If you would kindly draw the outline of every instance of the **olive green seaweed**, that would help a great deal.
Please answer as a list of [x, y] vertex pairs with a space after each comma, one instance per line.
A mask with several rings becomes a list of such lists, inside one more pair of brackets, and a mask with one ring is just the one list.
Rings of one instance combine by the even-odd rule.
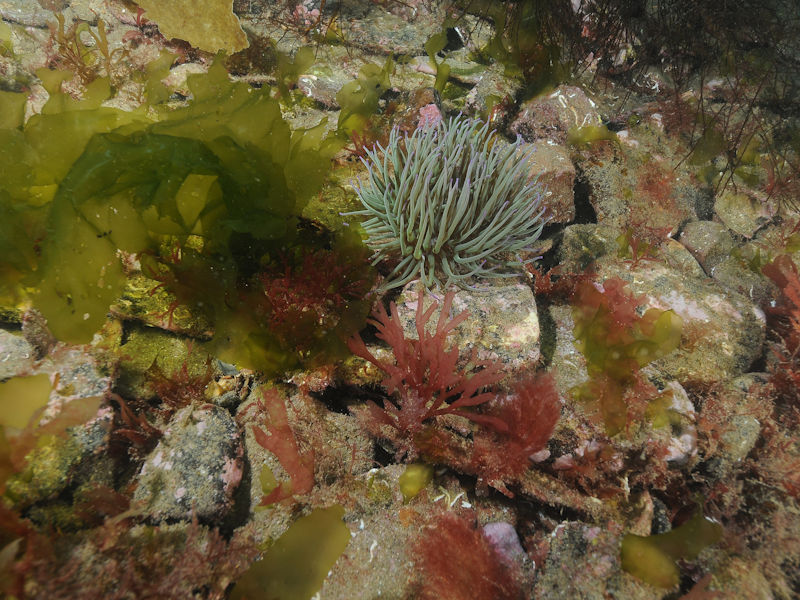
[[311, 513], [296, 520], [289, 528], [266, 552], [263, 558], [252, 565], [248, 571], [239, 579], [231, 594], [232, 600], [271, 598], [283, 600], [307, 600], [315, 595], [322, 586], [327, 575], [346, 548], [351, 538], [350, 530], [342, 521], [345, 512], [343, 506], [336, 505], [326, 508], [316, 508]]
[[[112, 93], [106, 77], [89, 83], [80, 101], [59, 91], [70, 73], [41, 70], [40, 77], [52, 96], [42, 111], [23, 124], [19, 96], [3, 96], [0, 101], [12, 110], [0, 130], [0, 158], [11, 167], [0, 185], [3, 221], [0, 230], [0, 303], [14, 307], [28, 296], [47, 319], [53, 335], [66, 342], [85, 343], [104, 325], [110, 307], [121, 295], [129, 276], [123, 256], [136, 256], [144, 276], [152, 278], [152, 290], [165, 289], [175, 300], [159, 318], [171, 327], [175, 306], [182, 305], [208, 316], [215, 333], [210, 349], [225, 360], [274, 374], [298, 363], [298, 350], [286, 346], [250, 313], [259, 300], [260, 270], [283, 273], [282, 260], [322, 249], [339, 254], [339, 261], [361, 264], [363, 246], [354, 233], [323, 238], [301, 235], [301, 213], [307, 200], [319, 190], [342, 141], [326, 134], [326, 121], [305, 130], [291, 130], [269, 88], [255, 89], [245, 83], [231, 81], [220, 59], [205, 74], [189, 75], [190, 103], [176, 109], [160, 103], [168, 97], [159, 81], [169, 60], [162, 55], [149, 67], [144, 89], [155, 102], [129, 112], [101, 105]], [[368, 307], [354, 300], [340, 307], [342, 313], [328, 319], [331, 329], [302, 332], [315, 343], [304, 346], [303, 361], [332, 349], [344, 353], [343, 341], [363, 324]]]
[[722, 526], [704, 516], [702, 509], [697, 509], [690, 519], [678, 527], [667, 532], [649, 536], [630, 534], [624, 536], [621, 545], [621, 564], [623, 569], [651, 585], [668, 589], [677, 586], [680, 580], [680, 574], [676, 560], [694, 560], [706, 547], [719, 541], [722, 535]]

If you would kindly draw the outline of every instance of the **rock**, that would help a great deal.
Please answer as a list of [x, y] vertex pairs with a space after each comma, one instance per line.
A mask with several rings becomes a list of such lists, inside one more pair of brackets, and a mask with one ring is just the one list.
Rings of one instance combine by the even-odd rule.
[[358, 520], [351, 528], [352, 537], [345, 552], [346, 560], [338, 559], [316, 596], [322, 600], [369, 600], [375, 598], [399, 599], [413, 597], [410, 582], [414, 572], [413, 558], [407, 550], [417, 527], [410, 527], [403, 517], [399, 518], [394, 508]]
[[147, 327], [130, 327], [124, 342], [119, 348], [120, 356], [118, 377], [115, 383], [117, 392], [126, 397], [153, 398], [159, 394], [157, 380], [168, 383], [180, 378], [184, 386], [189, 382], [212, 378], [216, 364], [208, 353], [191, 339]]
[[243, 450], [237, 426], [227, 411], [215, 406], [206, 405], [201, 408], [193, 406], [186, 407], [175, 414], [156, 447], [147, 458], [138, 475], [138, 482], [133, 501], [143, 503], [145, 512], [157, 522], [169, 519], [191, 520], [195, 515], [201, 519], [220, 521], [228, 515], [234, 504], [234, 494], [243, 476]]
[[[610, 277], [619, 277], [629, 282], [628, 290], [636, 296], [645, 295], [645, 310], [650, 307], [665, 310], [674, 310], [683, 321], [681, 344], [677, 350], [651, 364], [664, 380], [675, 380], [682, 385], [707, 384], [727, 380], [746, 372], [754, 360], [760, 356], [765, 334], [765, 317], [760, 308], [742, 295], [727, 290], [711, 279], [694, 277], [655, 261], [643, 261], [637, 265], [608, 257], [597, 262], [598, 273], [594, 281], [601, 282]], [[585, 360], [574, 346], [572, 313], [570, 307], [553, 305], [546, 310], [552, 319], [550, 327], [555, 333], [555, 340], [546, 340], [546, 348], [552, 348], [549, 358], [561, 390], [568, 390], [585, 380]]]
[[502, 521], [496, 521], [485, 524], [482, 528], [484, 536], [488, 539], [498, 555], [505, 562], [509, 565], [513, 565], [518, 561], [522, 561], [527, 557], [519, 539], [518, 535], [512, 524]]
[[[107, 406], [98, 411], [98, 416], [84, 425], [67, 430], [66, 434], [53, 437], [51, 441], [32, 450], [27, 456], [27, 461], [22, 471], [10, 477], [7, 483], [6, 495], [17, 510], [22, 510], [41, 502], [39, 514], [42, 521], [49, 521], [50, 517], [59, 515], [60, 511], [49, 514], [49, 508], [58, 503], [58, 497], [69, 487], [74, 494], [77, 487], [99, 485], [113, 488], [114, 482], [113, 461], [107, 453], [109, 436], [113, 423], [113, 411]], [[75, 524], [75, 514], [64, 515], [71, 526]]]
[[602, 126], [602, 121], [595, 104], [579, 87], [569, 86], [560, 86], [549, 95], [534, 98], [523, 104], [519, 113], [510, 126], [511, 132], [530, 142], [541, 139], [548, 140], [563, 145], [567, 140], [567, 132], [572, 128], [588, 126]]
[[111, 315], [124, 320], [136, 320], [146, 325], [189, 336], [207, 338], [213, 337], [213, 328], [208, 310], [203, 308], [200, 302], [191, 305], [182, 303], [162, 282], [138, 273], [127, 278], [122, 295], [110, 308]]
[[[521, 375], [535, 368], [540, 358], [539, 341], [540, 330], [534, 295], [528, 285], [497, 280], [488, 288], [490, 295], [481, 291], [457, 290], [453, 301], [451, 318], [465, 310], [469, 312], [469, 318], [449, 337], [449, 343], [460, 348], [462, 360], [468, 360], [474, 347], [477, 360], [493, 360], [501, 362], [507, 372]], [[417, 285], [413, 282], [405, 287], [397, 300], [398, 312], [407, 337], [416, 337], [416, 314], [418, 295]], [[434, 331], [439, 312], [435, 310], [427, 325]], [[431, 303], [430, 295], [425, 295], [425, 308]]]
[[77, 399], [103, 396], [109, 391], [112, 384], [112, 379], [107, 373], [104, 365], [83, 347], [59, 346], [41, 363], [40, 372], [50, 373], [52, 378], [55, 382], [43, 419], [48, 420], [56, 415], [65, 405]]
[[27, 463], [22, 471], [8, 480], [6, 494], [13, 504], [16, 510], [23, 510], [35, 503], [49, 499], [53, 499], [66, 488], [70, 481], [71, 472], [81, 459], [82, 454], [80, 446], [73, 437], [56, 437], [52, 442], [34, 450], [27, 455]]
[[706, 274], [701, 266], [684, 245], [674, 239], [668, 238], [661, 244], [660, 249], [664, 255], [664, 262], [689, 276], [704, 278]]
[[712, 275], [716, 266], [728, 258], [735, 245], [734, 240], [724, 225], [711, 221], [694, 221], [686, 224], [680, 236], [680, 241], [696, 259], [708, 275]]
[[342, 36], [352, 44], [369, 52], [384, 54], [405, 55], [416, 56], [424, 53], [424, 45], [432, 37], [441, 32], [444, 16], [442, 7], [434, 4], [416, 3], [407, 11], [403, 11], [398, 14], [373, 3], [360, 0], [342, 4], [341, 17], [338, 22], [342, 32]]
[[616, 240], [619, 235], [619, 231], [602, 224], [574, 224], [566, 227], [563, 231], [558, 251], [558, 263], [564, 272], [571, 273], [582, 273], [597, 259], [608, 254], [616, 254], [620, 248]]
[[[348, 48], [334, 46], [326, 48], [325, 53], [317, 56], [317, 60], [311, 65], [298, 77], [297, 86], [304, 94], [326, 109], [331, 110], [338, 110], [340, 106], [336, 97], [341, 88], [356, 78], [361, 68], [368, 63], [379, 67], [383, 66], [385, 59], [381, 57], [373, 57], [373, 61], [366, 58], [353, 60], [348, 54]], [[330, 117], [329, 113], [323, 111], [320, 115]], [[297, 106], [292, 110], [297, 110]]]
[[754, 303], [740, 294], [727, 290], [711, 279], [689, 277], [678, 271], [656, 261], [644, 261], [638, 265], [609, 260], [600, 262], [598, 280], [616, 276], [630, 282], [629, 288], [633, 295], [646, 295], [646, 308], [673, 310], [683, 321], [681, 344], [677, 351], [651, 364], [669, 379], [674, 379], [683, 385], [708, 384], [733, 378], [747, 371], [754, 360], [760, 356], [764, 340], [766, 323], [764, 314]]
[[536, 583], [534, 597], [538, 600], [604, 600], [611, 597], [633, 600], [656, 600], [665, 596], [664, 592], [639, 581], [621, 570], [619, 547], [622, 535], [621, 527], [613, 525], [600, 527], [578, 522], [563, 522], [556, 528], [551, 537], [547, 557]]
[[36, 362], [36, 350], [23, 336], [14, 334], [4, 329], [0, 329], [0, 381], [13, 377], [30, 373], [33, 369]]
[[595, 213], [598, 223], [612, 227], [620, 233], [630, 233], [647, 242], [664, 239], [669, 234], [676, 234], [686, 223], [696, 219], [699, 197], [689, 174], [683, 171], [675, 171], [668, 160], [648, 153], [649, 148], [638, 149], [605, 143], [605, 147], [594, 143], [586, 153], [576, 155], [576, 165], [580, 172], [580, 181], [587, 189], [588, 199]]
[[761, 432], [761, 425], [757, 418], [751, 415], [735, 415], [728, 422], [729, 428], [724, 430], [720, 437], [721, 451], [725, 458], [733, 462], [737, 462], [743, 460], [755, 446]]
[[715, 280], [728, 289], [743, 295], [762, 307], [768, 306], [771, 301], [778, 296], [779, 292], [776, 285], [759, 271], [750, 266], [749, 259], [755, 259], [752, 264], [757, 265], [759, 261], [750, 244], [745, 245], [739, 248], [739, 255], [727, 257], [715, 267], [712, 275]]
[[[373, 441], [359, 425], [354, 416], [330, 411], [323, 402], [297, 388], [287, 388], [280, 392], [280, 400], [284, 403], [289, 426], [297, 444], [298, 451], [304, 456], [313, 455], [314, 483], [348, 480], [369, 470], [374, 463]], [[262, 479], [264, 468], [268, 469], [277, 483], [281, 484], [290, 480], [285, 466], [277, 456], [257, 443], [252, 430], [257, 427], [270, 435], [275, 434], [267, 429], [266, 416], [254, 403], [259, 394], [254, 394], [238, 408], [237, 419], [244, 425], [246, 453], [252, 470], [250, 495], [250, 506], [258, 506], [265, 494]], [[295, 501], [292, 495], [292, 501], [287, 500], [284, 504], [291, 507]]]
[[576, 172], [568, 151], [565, 147], [545, 141], [537, 141], [531, 145], [536, 149], [530, 156], [530, 178], [538, 177], [538, 182], [544, 187], [543, 200], [551, 223], [569, 223], [575, 219], [575, 208], [573, 188]]
[[774, 216], [769, 206], [742, 192], [738, 193], [726, 188], [717, 198], [714, 205], [715, 212], [722, 222], [732, 231], [749, 239], [753, 237], [757, 230], [766, 225]]
[[694, 407], [685, 389], [676, 381], [669, 381], [661, 391], [671, 393], [671, 400], [667, 409], [673, 413], [668, 426], [654, 427], [649, 441], [657, 440], [660, 435], [667, 439], [660, 443], [667, 453], [663, 456], [664, 461], [678, 465], [686, 464], [689, 460], [697, 455], [697, 442], [696, 415]]
[[773, 565], [769, 564], [766, 571], [758, 562], [742, 557], [732, 556], [725, 563], [715, 570], [713, 589], [721, 593], [721, 598], [740, 598], [750, 600], [770, 600], [781, 596], [776, 596], [777, 581], [770, 582], [768, 577], [773, 578]]
[[762, 420], [768, 421], [773, 404], [764, 397], [764, 390], [769, 388], [769, 376], [764, 373], [749, 373], [725, 383], [718, 392], [704, 403], [701, 421], [704, 430], [717, 431], [716, 442], [704, 454], [704, 469], [718, 481], [727, 482], [739, 476], [742, 463], [755, 447], [762, 435]]
[[48, 23], [54, 20], [52, 12], [44, 8], [39, 2], [28, 0], [0, 0], [0, 17], [7, 22], [35, 28], [46, 28]]
[[[499, 361], [511, 380], [533, 372], [540, 359], [539, 340], [540, 331], [535, 299], [530, 287], [522, 283], [495, 280], [476, 291], [457, 289], [450, 314], [451, 319], [465, 310], [469, 312], [469, 317], [449, 335], [446, 348], [458, 347], [460, 351], [459, 366], [463, 367], [469, 363], [474, 353], [477, 360]], [[402, 292], [395, 301], [406, 339], [416, 339], [416, 313], [419, 290], [417, 281], [412, 281], [404, 287]], [[375, 384], [381, 381], [385, 375], [374, 366], [359, 359], [347, 362], [339, 372], [339, 377], [354, 385]], [[369, 351], [378, 359], [392, 361], [392, 351], [387, 345], [367, 344]], [[444, 297], [439, 293], [433, 294], [425, 293], [425, 309], [435, 297], [440, 306]], [[427, 322], [428, 331], [433, 332], [440, 314], [436, 309]]]
[[574, 322], [572, 308], [568, 305], [559, 305], [555, 304], [547, 307], [545, 313], [548, 318], [549, 326], [546, 333], [553, 339], [543, 339], [543, 352], [546, 344], [549, 351], [545, 352], [545, 363], [550, 366], [550, 370], [554, 375], [558, 389], [564, 394], [568, 394], [571, 389], [585, 382], [587, 378], [586, 362], [584, 357], [577, 349], [574, 344]]

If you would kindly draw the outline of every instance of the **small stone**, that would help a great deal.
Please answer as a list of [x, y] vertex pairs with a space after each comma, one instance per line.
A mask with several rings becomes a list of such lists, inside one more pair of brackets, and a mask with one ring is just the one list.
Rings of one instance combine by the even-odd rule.
[[499, 556], [509, 565], [514, 565], [516, 561], [523, 560], [526, 556], [525, 552], [520, 542], [518, 534], [512, 525], [507, 522], [491, 522], [483, 526], [483, 534], [489, 541]]
[[742, 460], [747, 456], [754, 447], [760, 435], [761, 429], [761, 424], [753, 415], [736, 415], [729, 420], [728, 425], [721, 436], [721, 441], [723, 445], [723, 452], [728, 460], [734, 462]]

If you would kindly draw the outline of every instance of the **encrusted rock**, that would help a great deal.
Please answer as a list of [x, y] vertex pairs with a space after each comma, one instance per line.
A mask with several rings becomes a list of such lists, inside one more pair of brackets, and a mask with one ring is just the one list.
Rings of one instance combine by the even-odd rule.
[[725, 226], [719, 223], [711, 221], [695, 221], [687, 224], [681, 234], [680, 241], [692, 254], [704, 269], [707, 274], [711, 275], [717, 265], [730, 256], [735, 244], [732, 237]]
[[682, 384], [695, 384], [712, 383], [732, 378], [744, 373], [761, 353], [766, 327], [764, 314], [756, 305], [742, 295], [727, 290], [711, 279], [688, 277], [683, 273], [657, 262], [647, 261], [637, 265], [615, 261], [601, 261], [599, 280], [616, 276], [630, 282], [629, 288], [633, 295], [646, 295], [646, 307], [674, 311], [683, 321], [681, 346], [674, 352], [652, 364], [659, 370]]
[[150, 278], [140, 273], [135, 273], [127, 279], [121, 298], [110, 308], [111, 314], [123, 320], [137, 320], [146, 325], [189, 336], [209, 338], [214, 334], [208, 310], [202, 307], [200, 302], [192, 304], [184, 304], [159, 281]]
[[582, 89], [572, 86], [560, 86], [549, 95], [535, 98], [523, 104], [518, 115], [511, 125], [510, 129], [512, 133], [521, 135], [525, 140], [530, 142], [540, 139], [547, 139], [560, 144], [566, 143], [567, 133], [571, 128], [591, 126], [601, 126], [602, 122], [595, 103], [587, 97]]
[[215, 406], [206, 405], [201, 408], [188, 406], [175, 414], [156, 447], [147, 458], [138, 476], [138, 485], [134, 494], [134, 501], [143, 503], [145, 511], [155, 520], [177, 519], [190, 520], [194, 515], [202, 519], [223, 519], [234, 505], [233, 495], [241, 480], [243, 472], [243, 450], [237, 426], [226, 410]]
[[536, 582], [534, 598], [538, 600], [601, 600], [611, 597], [624, 598], [634, 600], [655, 600], [663, 597], [663, 592], [638, 580], [621, 570], [619, 546], [622, 535], [621, 528], [607, 525], [600, 527], [578, 522], [564, 522], [557, 527], [550, 538], [549, 549], [542, 571]]
[[718, 196], [715, 202], [714, 209], [717, 215], [730, 230], [747, 238], [752, 238], [756, 231], [768, 223], [774, 215], [770, 207], [749, 195], [742, 192], [738, 193], [727, 189]]
[[537, 141], [531, 145], [536, 149], [530, 156], [530, 169], [529, 173], [531, 177], [538, 177], [538, 181], [543, 187], [543, 203], [547, 210], [546, 214], [552, 223], [568, 223], [575, 219], [575, 208], [573, 187], [576, 173], [575, 168], [565, 147], [545, 141]]

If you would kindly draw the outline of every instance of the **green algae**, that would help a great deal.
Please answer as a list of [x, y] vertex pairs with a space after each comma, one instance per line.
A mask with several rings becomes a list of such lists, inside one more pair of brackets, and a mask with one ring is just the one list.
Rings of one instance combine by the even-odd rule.
[[437, 61], [437, 54], [443, 50], [447, 44], [447, 34], [446, 29], [454, 24], [449, 18], [443, 25], [443, 30], [429, 38], [425, 44], [424, 48], [436, 73], [434, 87], [439, 93], [443, 93], [451, 71], [451, 66], [443, 61]]
[[390, 76], [394, 71], [394, 61], [390, 55], [382, 67], [373, 63], [367, 63], [360, 69], [356, 80], [345, 84], [336, 95], [336, 100], [341, 108], [338, 121], [337, 130], [348, 136], [355, 132], [361, 132], [366, 125], [368, 120], [377, 111], [379, 98], [390, 86]]
[[319, 508], [294, 522], [289, 528], [266, 552], [263, 558], [255, 563], [238, 581], [231, 594], [233, 600], [255, 600], [260, 599], [287, 600], [308, 600], [320, 589], [329, 571], [348, 545], [351, 535], [349, 529], [342, 521], [345, 509], [338, 505], [327, 508]]
[[408, 465], [397, 481], [405, 502], [409, 501], [415, 497], [432, 481], [434, 473], [433, 467], [425, 464], [417, 463]]
[[628, 401], [625, 397], [630, 393], [636, 395], [640, 369], [653, 361], [665, 356], [679, 347], [683, 321], [674, 311], [649, 308], [640, 316], [636, 308], [643, 303], [643, 297], [636, 298], [626, 288], [627, 284], [617, 277], [604, 281], [602, 292], [588, 282], [579, 286], [574, 297], [573, 310], [575, 345], [585, 358], [589, 380], [572, 389], [575, 399], [597, 404], [607, 433], [613, 436], [623, 431], [628, 423]]
[[722, 526], [703, 516], [702, 510], [698, 509], [689, 520], [673, 530], [661, 534], [646, 536], [627, 534], [623, 538], [621, 548], [621, 564], [623, 569], [640, 579], [652, 585], [667, 589], [675, 587], [679, 583], [680, 575], [676, 560], [694, 560], [704, 548], [720, 540], [722, 533]]
[[[308, 199], [320, 189], [334, 153], [343, 145], [339, 138], [326, 136], [326, 121], [306, 130], [291, 130], [269, 88], [255, 89], [244, 83], [231, 81], [220, 60], [206, 74], [190, 76], [187, 81], [193, 100], [177, 110], [160, 103], [169, 94], [160, 82], [172, 59], [164, 53], [147, 70], [146, 92], [149, 102], [130, 113], [101, 105], [113, 92], [105, 77], [89, 83], [79, 101], [58, 91], [71, 72], [42, 70], [38, 74], [51, 95], [41, 114], [22, 124], [20, 110], [11, 110], [0, 129], [0, 160], [9, 166], [9, 175], [0, 185], [4, 215], [0, 269], [0, 303], [15, 306], [29, 297], [46, 318], [54, 335], [64, 341], [86, 344], [104, 323], [110, 306], [122, 295], [130, 278], [119, 254], [138, 256], [143, 275], [153, 280], [152, 294], [162, 289], [170, 295], [169, 304], [159, 311], [170, 330], [181, 306], [204, 316], [203, 331], [218, 331], [212, 347], [231, 362], [275, 373], [330, 348], [341, 353], [344, 339], [361, 325], [368, 309], [356, 301], [336, 306], [343, 312], [335, 333], [308, 332], [318, 341], [301, 356], [247, 314], [258, 300], [256, 273], [271, 264], [277, 271], [282, 255], [299, 248], [341, 250], [341, 262], [362, 260], [351, 239], [305, 240], [300, 233], [300, 215]], [[1, 100], [12, 109], [22, 100], [13, 94]], [[300, 69], [309, 57], [298, 56], [293, 63]], [[365, 93], [353, 96], [363, 103]]]
[[567, 144], [574, 148], [585, 148], [595, 143], [602, 141], [610, 141], [619, 144], [619, 140], [616, 134], [608, 129], [605, 125], [585, 125], [587, 126], [574, 127], [570, 128], [567, 133]]
[[16, 377], [4, 382], [0, 383], [0, 426], [9, 427], [20, 430], [26, 427], [36, 413], [46, 406], [52, 386], [48, 375], [43, 374], [26, 377]]

